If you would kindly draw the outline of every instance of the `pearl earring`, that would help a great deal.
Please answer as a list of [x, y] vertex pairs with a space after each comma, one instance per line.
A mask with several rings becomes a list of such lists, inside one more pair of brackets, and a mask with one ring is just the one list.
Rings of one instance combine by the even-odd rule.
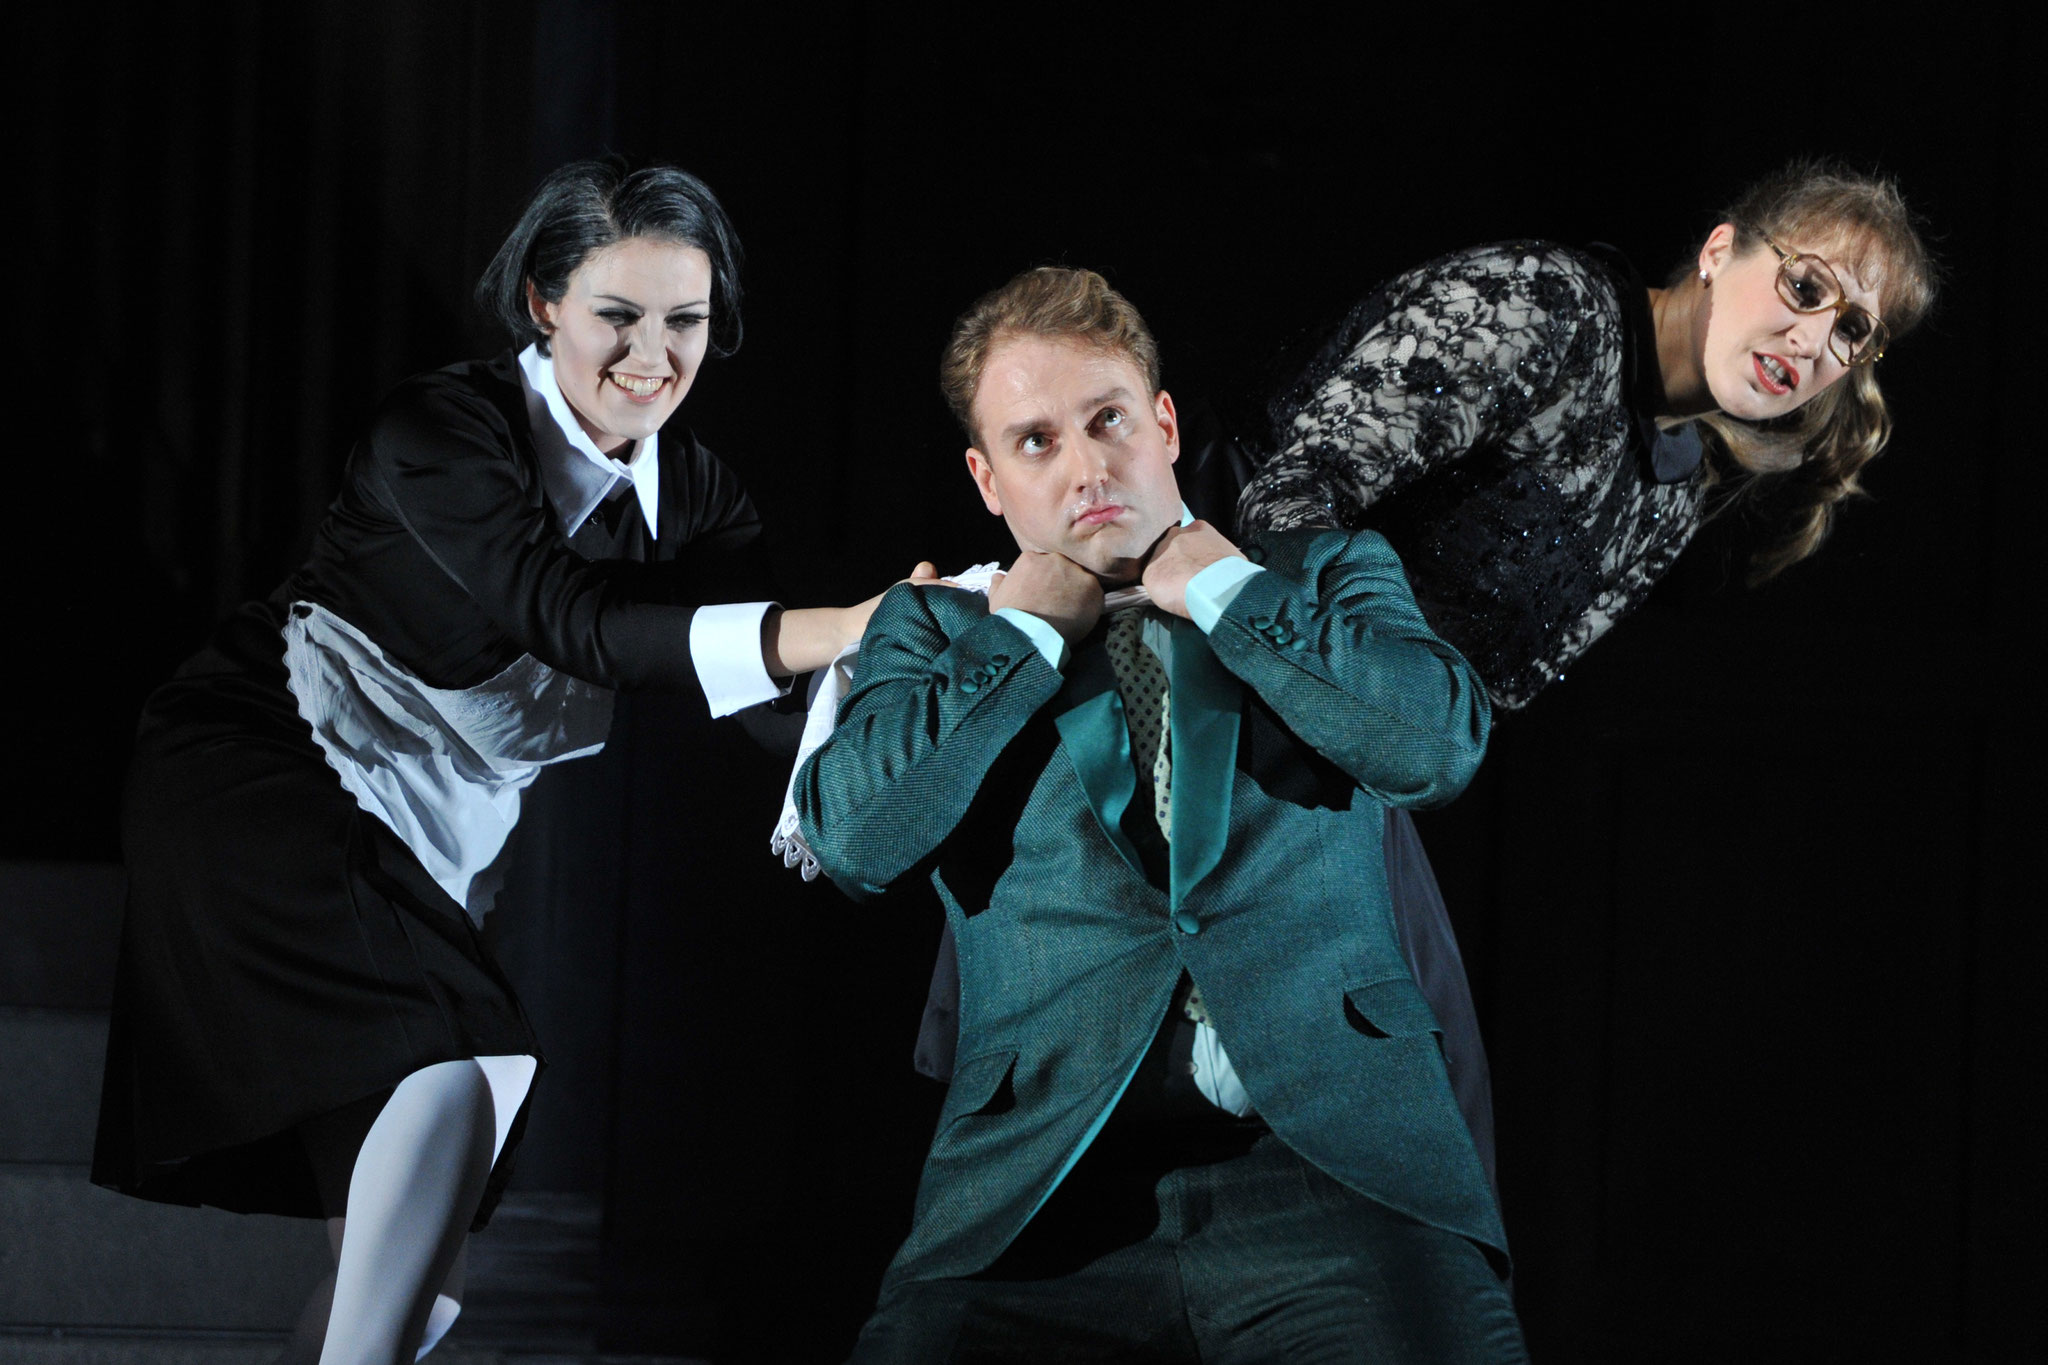
[[1703, 287], [1710, 284], [1710, 276], [1708, 271], [1703, 267], [1699, 272], [1699, 278]]

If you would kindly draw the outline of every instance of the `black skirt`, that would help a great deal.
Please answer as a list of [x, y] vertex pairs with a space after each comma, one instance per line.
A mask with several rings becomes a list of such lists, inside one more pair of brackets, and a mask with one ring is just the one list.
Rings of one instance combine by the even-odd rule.
[[[287, 685], [280, 604], [256, 603], [244, 608], [145, 705], [124, 799], [123, 842], [129, 885], [92, 1177], [97, 1184], [163, 1202], [317, 1218], [324, 1211], [297, 1125], [387, 1091], [422, 1066], [476, 1056], [541, 1054], [517, 997], [464, 912], [382, 822], [359, 807], [315, 743]], [[501, 1192], [527, 1116], [523, 1106], [501, 1152], [474, 1226], [482, 1227]]]

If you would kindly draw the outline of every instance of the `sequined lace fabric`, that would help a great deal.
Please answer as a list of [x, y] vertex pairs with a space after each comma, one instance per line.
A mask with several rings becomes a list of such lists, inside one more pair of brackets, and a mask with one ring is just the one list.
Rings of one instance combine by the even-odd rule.
[[1514, 241], [1451, 254], [1398, 277], [1363, 299], [1296, 381], [1271, 401], [1271, 460], [1248, 486], [1238, 507], [1242, 530], [1330, 527], [1378, 529], [1394, 544], [1432, 626], [1480, 670], [1498, 707], [1520, 709], [1647, 594], [1701, 524], [1704, 484], [1698, 472], [1679, 483], [1656, 482], [1639, 415], [1628, 402], [1632, 310], [1622, 290], [1642, 288], [1623, 264], [1555, 244]]

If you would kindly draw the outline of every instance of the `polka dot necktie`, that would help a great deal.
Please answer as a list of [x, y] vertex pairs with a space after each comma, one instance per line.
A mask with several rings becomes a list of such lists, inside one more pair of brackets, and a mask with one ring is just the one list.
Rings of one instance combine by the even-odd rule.
[[1149, 774], [1154, 817], [1162, 835], [1171, 840], [1170, 756], [1171, 752], [1167, 675], [1160, 658], [1142, 640], [1145, 609], [1136, 607], [1114, 615], [1105, 642], [1124, 700], [1135, 765], [1140, 776]]
[[[1165, 667], [1156, 653], [1142, 640], [1145, 608], [1132, 608], [1113, 615], [1105, 642], [1124, 702], [1136, 770], [1141, 776], [1149, 773], [1154, 818], [1162, 835], [1171, 842], [1171, 748], [1169, 690]], [[1199, 990], [1183, 979], [1187, 993], [1180, 1004], [1182, 1014], [1199, 1025], [1209, 1023]]]

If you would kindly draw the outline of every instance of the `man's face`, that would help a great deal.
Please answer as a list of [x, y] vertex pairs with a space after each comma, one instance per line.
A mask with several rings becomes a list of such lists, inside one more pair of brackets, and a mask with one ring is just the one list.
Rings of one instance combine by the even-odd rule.
[[1020, 335], [999, 340], [988, 356], [971, 409], [981, 446], [966, 451], [967, 464], [989, 510], [1004, 517], [1021, 549], [1062, 554], [1112, 586], [1137, 581], [1151, 545], [1181, 517], [1181, 502], [1172, 468], [1179, 451], [1177, 420], [1169, 395], [1150, 392], [1141, 371], [1124, 355], [1068, 339]]

